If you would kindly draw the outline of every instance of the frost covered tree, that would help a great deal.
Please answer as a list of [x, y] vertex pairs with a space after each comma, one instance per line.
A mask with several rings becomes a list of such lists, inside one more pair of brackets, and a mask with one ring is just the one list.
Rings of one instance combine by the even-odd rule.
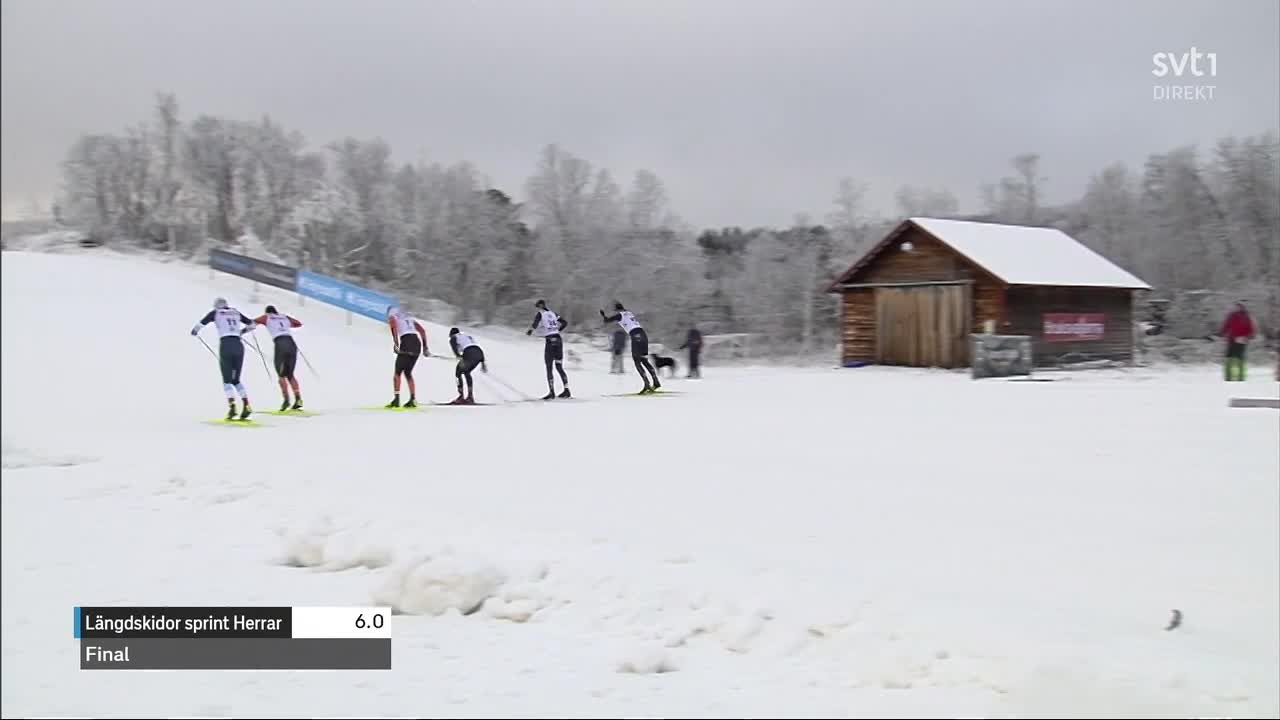
[[636, 173], [631, 189], [626, 198], [626, 207], [629, 227], [633, 230], [642, 230], [669, 229], [676, 223], [669, 215], [668, 200], [663, 183], [652, 171], [641, 170]]
[[[839, 181], [836, 193], [832, 200], [833, 208], [827, 215], [827, 223], [831, 230], [835, 246], [832, 255], [832, 262], [836, 265], [851, 263], [856, 257], [866, 251], [872, 241], [869, 231], [873, 218], [867, 206], [866, 197], [868, 185], [846, 176]], [[827, 266], [828, 273], [836, 271], [835, 266]]]
[[180, 163], [181, 126], [179, 116], [179, 106], [176, 96], [171, 93], [162, 93], [157, 96], [155, 113], [157, 126], [156, 139], [159, 168], [153, 191], [153, 217], [164, 245], [170, 252], [176, 249], [178, 234], [184, 225], [178, 205], [179, 195], [183, 185]]
[[1081, 229], [1077, 236], [1084, 243], [1121, 265], [1137, 272], [1142, 249], [1140, 241], [1141, 229], [1136, 183], [1125, 165], [1115, 164], [1094, 175], [1090, 180], [1083, 198], [1078, 205]]
[[895, 193], [895, 200], [900, 217], [925, 217], [946, 218], [955, 216], [958, 212], [959, 206], [957, 199], [949, 190], [905, 185]]
[[393, 172], [390, 160], [391, 150], [388, 144], [380, 139], [364, 141], [353, 138], [346, 138], [328, 145], [333, 157], [333, 178], [345, 199], [344, 205], [354, 213], [348, 219], [355, 232], [345, 238], [339, 257], [332, 260], [338, 270], [365, 283], [384, 283], [394, 278], [394, 251], [398, 239], [395, 235]]
[[200, 193], [209, 221], [209, 232], [222, 243], [232, 244], [237, 237], [235, 196], [238, 149], [241, 140], [236, 122], [203, 114], [193, 122], [185, 138], [185, 168], [194, 190]]
[[85, 228], [91, 235], [101, 240], [111, 233], [116, 217], [112, 194], [109, 189], [112, 182], [112, 155], [110, 148], [118, 141], [112, 135], [82, 135], [71, 147], [62, 165], [63, 184], [62, 191], [62, 213], [69, 223]]
[[1034, 225], [1040, 220], [1042, 189], [1045, 179], [1039, 173], [1039, 155], [1035, 153], [1024, 153], [1013, 157], [1010, 163], [1015, 171], [1015, 176], [1007, 176], [994, 183], [984, 184], [981, 188], [982, 196], [989, 215], [1001, 222]]

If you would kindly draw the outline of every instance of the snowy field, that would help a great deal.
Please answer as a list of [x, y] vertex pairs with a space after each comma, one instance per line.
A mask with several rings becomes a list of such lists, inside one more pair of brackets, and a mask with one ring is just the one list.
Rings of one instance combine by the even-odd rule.
[[[579, 401], [429, 409], [415, 414], [362, 410], [390, 399], [390, 341], [383, 326], [270, 289], [251, 299], [247, 282], [184, 265], [88, 252], [3, 254], [3, 715], [184, 716], [874, 716], [1276, 716], [1280, 711], [1280, 412], [1227, 409], [1230, 396], [1276, 397], [1278, 383], [1257, 367], [1246, 384], [1225, 384], [1215, 368], [1059, 374], [1056, 382], [971, 381], [962, 373], [883, 369], [707, 369], [705, 381], [671, 381], [680, 396], [603, 398], [639, 386], [635, 376], [611, 377], [602, 352], [571, 375]], [[396, 605], [392, 672], [80, 672], [70, 623], [74, 605]], [[260, 417], [264, 429], [204, 425], [225, 410], [215, 362], [188, 332], [218, 294], [255, 316], [268, 301], [304, 320], [298, 342], [320, 375], [299, 369], [311, 418]], [[493, 373], [532, 396], [543, 393], [540, 341], [478, 334]], [[439, 402], [453, 397], [452, 362], [421, 360], [419, 395]], [[279, 402], [257, 355], [246, 354], [245, 377], [259, 410]], [[433, 352], [448, 352], [444, 327], [428, 326]], [[481, 379], [477, 399], [498, 402], [502, 387]], [[1173, 607], [1184, 612], [1184, 627], [1164, 631]]]

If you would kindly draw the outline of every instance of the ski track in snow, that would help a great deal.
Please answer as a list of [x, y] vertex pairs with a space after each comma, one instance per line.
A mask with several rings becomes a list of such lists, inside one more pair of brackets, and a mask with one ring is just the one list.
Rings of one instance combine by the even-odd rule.
[[[390, 341], [382, 325], [287, 293], [189, 266], [95, 251], [60, 255], [6, 252], [3, 259], [3, 711], [5, 715], [260, 715], [818, 716], [1277, 715], [1280, 711], [1280, 436], [1277, 412], [1226, 408], [1230, 395], [1276, 396], [1277, 384], [1255, 368], [1248, 383], [1222, 384], [1213, 368], [1080, 372], [1050, 383], [974, 382], [961, 373], [884, 369], [708, 368], [702, 382], [670, 381], [680, 398], [600, 398], [638, 386], [636, 375], [611, 376], [604, 353], [588, 353], [570, 383], [584, 403], [518, 403], [490, 408], [429, 408], [410, 414], [361, 409], [389, 399]], [[374, 605], [396, 607], [391, 672], [80, 672], [69, 620], [74, 605]], [[270, 301], [303, 320], [298, 342], [321, 375], [298, 369], [311, 418], [258, 417], [265, 429], [212, 427], [224, 407], [215, 360], [187, 332], [217, 294], [252, 315]], [[539, 340], [487, 339], [475, 328], [493, 373], [533, 397], [545, 388]], [[451, 399], [454, 363], [423, 359], [416, 370], [422, 400]], [[248, 351], [243, 374], [260, 410], [279, 398], [256, 353]], [[507, 389], [478, 374], [477, 399], [498, 402]], [[447, 352], [446, 327], [428, 325], [433, 352]], [[1183, 628], [1162, 630], [1174, 607], [1184, 612]]]

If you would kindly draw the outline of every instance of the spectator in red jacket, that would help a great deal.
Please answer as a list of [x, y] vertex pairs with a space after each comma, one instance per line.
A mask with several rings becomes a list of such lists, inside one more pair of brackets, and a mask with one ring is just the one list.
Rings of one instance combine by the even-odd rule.
[[1227, 316], [1222, 325], [1219, 334], [1226, 339], [1225, 379], [1229, 381], [1236, 380], [1242, 382], [1245, 378], [1245, 351], [1247, 342], [1253, 338], [1255, 333], [1253, 322], [1247, 310], [1242, 302], [1237, 302], [1232, 312]]

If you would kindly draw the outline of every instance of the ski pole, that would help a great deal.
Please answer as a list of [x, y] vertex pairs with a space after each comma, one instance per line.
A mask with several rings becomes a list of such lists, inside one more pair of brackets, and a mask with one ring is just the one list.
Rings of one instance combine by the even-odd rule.
[[532, 401], [532, 397], [515, 388], [497, 376], [491, 373], [485, 373], [484, 376], [490, 377], [505, 387], [518, 395], [527, 401]]
[[256, 334], [253, 335], [254, 340], [254, 344], [263, 362], [264, 368], [268, 375], [269, 379], [273, 379], [273, 374], [265, 359], [265, 355], [261, 350]]
[[264, 366], [264, 370], [268, 375], [270, 379], [271, 375], [271, 372], [267, 365], [265, 358], [260, 349], [260, 347], [256, 347], [257, 341], [255, 335], [255, 345], [249, 345], [247, 341], [246, 342], [242, 336], [241, 338], [245, 345], [255, 350], [259, 355], [262, 360]]
[[204, 340], [196, 334], [197, 338], [206, 348], [210, 353], [217, 361], [221, 362], [218, 356]]
[[309, 361], [299, 347], [298, 351], [299, 355], [304, 361], [310, 371], [319, 378], [319, 375], [314, 369]]
[[481, 375], [480, 379], [484, 381], [485, 386], [492, 390], [502, 402], [504, 406], [512, 406], [513, 402], [519, 402], [518, 400], [514, 401], [509, 398], [506, 392], [503, 392], [500, 387], [495, 384], [491, 384], [485, 375]]

